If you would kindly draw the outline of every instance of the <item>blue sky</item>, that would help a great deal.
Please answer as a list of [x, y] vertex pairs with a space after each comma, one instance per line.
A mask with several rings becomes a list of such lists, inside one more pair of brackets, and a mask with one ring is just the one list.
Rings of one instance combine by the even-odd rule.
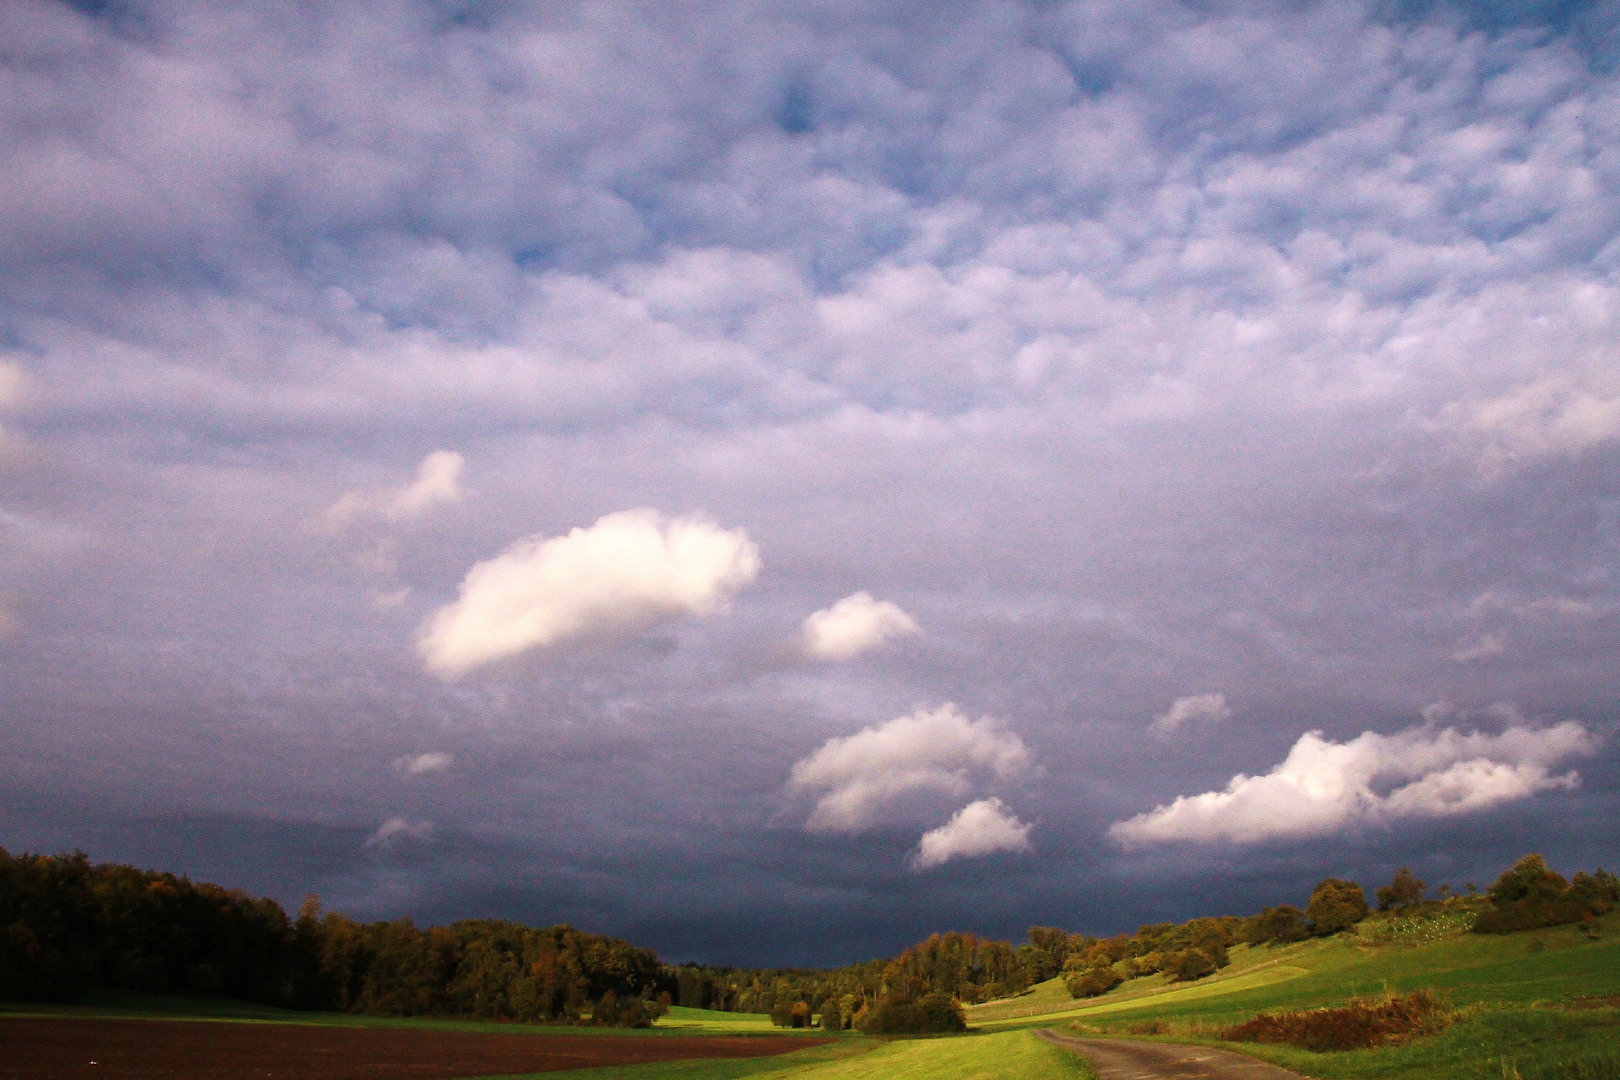
[[677, 959], [830, 964], [890, 952], [937, 928], [1017, 936], [1032, 922], [1100, 932], [1293, 900], [1329, 873], [1379, 885], [1400, 865], [1461, 888], [1535, 849], [1566, 870], [1613, 860], [1620, 621], [1620, 94], [1616, 4], [588, 4], [102, 5], [21, 2], [0, 36], [0, 845], [163, 866], [296, 901], [308, 891], [359, 917], [506, 916], [627, 936]]

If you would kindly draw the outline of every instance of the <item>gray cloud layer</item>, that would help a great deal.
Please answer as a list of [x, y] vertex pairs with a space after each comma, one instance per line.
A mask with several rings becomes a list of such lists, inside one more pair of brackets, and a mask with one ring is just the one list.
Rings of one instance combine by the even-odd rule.
[[[80, 6], [23, 0], [0, 29], [0, 799], [0, 843], [151, 861], [376, 915], [564, 917], [685, 954], [761, 961], [846, 959], [946, 925], [1012, 934], [1031, 921], [1095, 928], [1267, 902], [1326, 873], [1382, 874], [1409, 860], [1431, 879], [1480, 877], [1526, 848], [1592, 864], [1598, 841], [1555, 828], [1573, 814], [1612, 813], [1620, 539], [1620, 86], [1601, 19], [1531, 8], [1509, 25], [1490, 6], [974, 4], [943, 17], [904, 5], [353, 4], [282, 11], [249, 4]], [[1392, 746], [1437, 701], [1483, 733], [1589, 731], [1581, 781], [1453, 817], [1381, 819], [1355, 832], [1177, 852], [1117, 850], [1106, 828], [1247, 777], [1262, 783], [1313, 730], [1323, 751]], [[615, 632], [467, 653], [425, 671], [417, 640], [478, 567], [638, 507], [746, 537], [761, 561], [687, 605], [676, 563], [630, 616], [602, 575], [543, 590], [534, 610], [612, 593]], [[906, 869], [920, 834], [968, 798], [856, 834], [804, 832], [784, 803], [795, 761], [940, 701], [1004, 719], [1040, 770], [942, 835], [928, 883]], [[893, 604], [927, 633], [802, 664], [805, 617], [859, 591]], [[790, 957], [772, 943], [807, 916], [847, 934]], [[1024, 838], [1040, 857], [960, 858]]]

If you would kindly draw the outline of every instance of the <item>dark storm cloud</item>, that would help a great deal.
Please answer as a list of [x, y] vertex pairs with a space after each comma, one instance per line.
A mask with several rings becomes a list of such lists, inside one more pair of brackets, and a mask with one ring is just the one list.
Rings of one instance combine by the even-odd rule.
[[[1619, 97], [1602, 21], [1552, 6], [978, 4], [942, 17], [905, 5], [360, 4], [307, 7], [14, 4], [0, 41], [0, 777], [6, 846], [87, 849], [379, 916], [510, 915], [638, 937], [672, 953], [738, 961], [853, 959], [948, 925], [1008, 935], [1035, 921], [1101, 930], [1293, 898], [1326, 872], [1381, 876], [1404, 862], [1460, 886], [1537, 847], [1564, 865], [1613, 857], [1562, 821], [1614, 813], [1620, 546]], [[1568, 721], [1587, 733], [1494, 803], [1469, 782], [1526, 764], [1494, 743], [1413, 776], [1478, 798], [1467, 813], [1354, 815], [1313, 838], [1117, 846], [1108, 826], [1276, 770], [1308, 731], [1330, 746], [1448, 746], [1446, 731], [1545, 731]], [[478, 565], [642, 508], [757, 544], [760, 565], [702, 604], [681, 592], [686, 555], [653, 584], [604, 554], [577, 634], [518, 636], [448, 682], [425, 669], [417, 642]], [[883, 781], [907, 792], [850, 835], [805, 830], [812, 809], [789, 779], [829, 743], [951, 705], [1027, 748], [1030, 767], [1000, 776], [963, 761], [884, 760]], [[922, 630], [832, 662], [803, 655], [804, 619], [860, 592], [894, 604]], [[916, 873], [918, 842], [972, 807], [1002, 840]], [[556, 588], [524, 578], [531, 600], [482, 628], [564, 609]], [[1166, 732], [1178, 701], [1223, 704]]]

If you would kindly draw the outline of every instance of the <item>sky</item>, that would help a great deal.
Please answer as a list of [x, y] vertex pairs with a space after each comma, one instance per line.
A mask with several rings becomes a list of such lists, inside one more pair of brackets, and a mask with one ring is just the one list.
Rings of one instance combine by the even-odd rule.
[[678, 962], [827, 965], [890, 954], [938, 929], [1019, 939], [1032, 923], [1095, 933], [1303, 900], [1323, 876], [1381, 885], [1403, 864], [1433, 885], [1483, 885], [1528, 850], [1566, 872], [1614, 863], [1620, 782], [1620, 4], [1092, 1], [1081, 3], [180, 3], [13, 0], [0, 40], [0, 846], [167, 868], [294, 903], [308, 893], [357, 918], [511, 918], [626, 937]]

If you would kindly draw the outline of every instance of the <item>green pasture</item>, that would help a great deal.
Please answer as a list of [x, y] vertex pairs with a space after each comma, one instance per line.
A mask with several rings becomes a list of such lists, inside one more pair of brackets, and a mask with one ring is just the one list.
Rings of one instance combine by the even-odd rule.
[[[1144, 1038], [1218, 1046], [1268, 1060], [1321, 1080], [1620, 1080], [1620, 917], [1609, 915], [1594, 941], [1576, 926], [1498, 936], [1475, 935], [1444, 913], [1430, 919], [1373, 919], [1354, 934], [1284, 946], [1232, 949], [1232, 965], [1216, 976], [1188, 985], [1167, 984], [1160, 976], [1131, 980], [1099, 999], [1071, 1001], [1056, 979], [1022, 996], [969, 1009], [971, 1022], [984, 1031], [1047, 1026], [1072, 1034]], [[1217, 1033], [1258, 1013], [1293, 1011], [1341, 1005], [1352, 999], [1422, 989], [1434, 990], [1458, 1009], [1458, 1022], [1440, 1034], [1397, 1047], [1319, 1054], [1294, 1048], [1220, 1042]]]
[[1214, 976], [1188, 985], [1168, 984], [1158, 975], [1128, 981], [1105, 996], [1083, 1001], [1071, 1000], [1059, 979], [1043, 983], [1024, 996], [969, 1008], [969, 1023], [990, 1030], [1078, 1021], [1100, 1029], [1119, 1030], [1159, 1020], [1227, 1026], [1258, 1014], [1339, 1005], [1354, 997], [1434, 989], [1455, 1005], [1508, 1006], [1557, 1001], [1588, 995], [1620, 994], [1620, 919], [1613, 914], [1604, 921], [1601, 940], [1592, 941], [1576, 926], [1506, 935], [1478, 935], [1458, 930], [1414, 944], [1388, 940], [1377, 923], [1364, 935], [1345, 935], [1284, 946], [1237, 947], [1231, 950], [1232, 965]]
[[731, 1080], [748, 1077], [770, 1077], [774, 1080], [1096, 1080], [1096, 1074], [1082, 1058], [1043, 1042], [1027, 1030], [998, 1033], [897, 1040], [845, 1040], [776, 1057], [744, 1060], [696, 1061], [535, 1074], [523, 1080]]

